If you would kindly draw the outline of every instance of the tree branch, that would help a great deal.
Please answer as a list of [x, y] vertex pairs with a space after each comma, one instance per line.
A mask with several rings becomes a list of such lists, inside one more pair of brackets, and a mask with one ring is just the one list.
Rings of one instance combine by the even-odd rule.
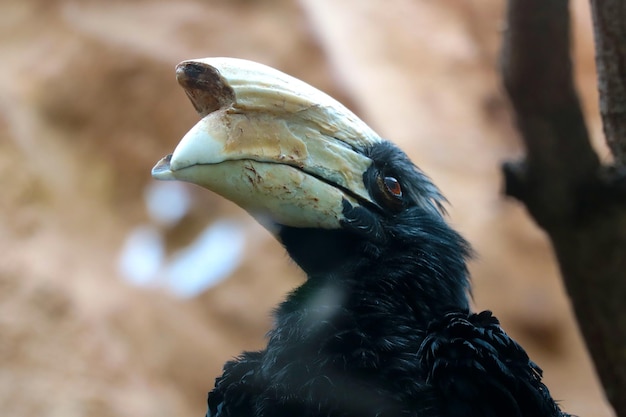
[[502, 54], [502, 70], [505, 84], [517, 116], [518, 125], [528, 149], [525, 169], [517, 169], [511, 180], [515, 178], [526, 186], [519, 185], [515, 188], [532, 188], [533, 192], [526, 196], [535, 200], [532, 205], [541, 207], [537, 220], [542, 227], [565, 215], [571, 218], [575, 213], [565, 213], [577, 188], [594, 178], [599, 166], [598, 158], [590, 146], [589, 137], [573, 82], [569, 46], [569, 25], [567, 0], [514, 0], [509, 2], [508, 17], [508, 29], [505, 33]]
[[507, 14], [508, 28], [504, 35], [501, 59], [503, 80], [515, 112], [517, 123], [527, 151], [526, 160], [504, 164], [505, 193], [522, 201], [533, 218], [549, 235], [581, 329], [608, 397], [618, 416], [626, 417], [626, 354], [626, 311], [623, 307], [626, 297], [626, 204], [622, 171], [602, 167], [591, 145], [573, 80], [570, 56], [570, 26], [567, 0], [509, 0]]
[[594, 27], [594, 34], [596, 46], [596, 64], [598, 72], [598, 85], [600, 96], [600, 109], [603, 125], [606, 140], [618, 164], [622, 166], [626, 165], [626, 48], [624, 44], [626, 40], [626, 2], [622, 0], [590, 0]]

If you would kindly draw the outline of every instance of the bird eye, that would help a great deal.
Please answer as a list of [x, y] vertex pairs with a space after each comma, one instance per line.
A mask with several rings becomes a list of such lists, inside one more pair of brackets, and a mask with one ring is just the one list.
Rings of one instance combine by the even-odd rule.
[[372, 196], [380, 206], [395, 212], [403, 210], [405, 203], [403, 190], [399, 180], [394, 176], [390, 176], [388, 172], [384, 172], [380, 170], [376, 172], [374, 179], [375, 183], [371, 190]]
[[402, 210], [404, 205], [402, 188], [399, 181], [395, 177], [386, 175], [380, 173], [377, 178], [376, 196], [378, 201], [394, 212]]
[[402, 191], [401, 186], [398, 180], [393, 177], [387, 176], [383, 178], [383, 183], [386, 190], [388, 194], [398, 199], [402, 198]]

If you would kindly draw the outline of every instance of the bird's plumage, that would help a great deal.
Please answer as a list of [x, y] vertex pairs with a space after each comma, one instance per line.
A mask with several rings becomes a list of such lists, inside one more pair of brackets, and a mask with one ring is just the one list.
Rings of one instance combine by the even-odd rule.
[[[262, 100], [245, 99], [247, 94], [258, 94], [259, 88], [239, 89], [246, 72], [259, 71], [253, 78], [265, 88], [275, 82], [285, 102], [308, 103], [305, 92], [283, 75], [275, 81], [275, 70], [235, 60], [220, 74], [221, 61], [205, 60], [182, 65], [180, 74], [192, 100], [221, 91], [225, 98], [194, 104], [206, 120], [189, 139], [184, 139], [174, 153], [155, 167], [155, 176], [166, 179], [180, 179], [200, 184], [232, 199], [262, 221], [281, 242], [291, 257], [307, 273], [307, 280], [276, 309], [266, 349], [246, 353], [227, 363], [208, 398], [208, 416], [215, 417], [353, 417], [413, 416], [417, 417], [472, 416], [556, 417], [564, 416], [541, 381], [541, 371], [503, 330], [490, 312], [471, 313], [469, 303], [469, 278], [466, 263], [472, 252], [468, 243], [446, 223], [442, 207], [444, 199], [432, 183], [397, 146], [378, 138], [336, 138], [330, 132], [369, 132], [342, 106], [335, 113], [333, 101], [321, 95], [319, 108], [291, 111], [292, 105], [277, 106], [275, 95], [265, 111]], [[268, 119], [241, 132], [220, 121], [242, 112], [250, 120], [258, 120], [264, 110]], [[284, 124], [291, 127], [287, 142], [297, 145], [298, 150], [274, 155], [268, 150], [285, 135]], [[220, 184], [212, 175], [226, 170], [235, 176], [229, 185]], [[247, 70], [232, 76], [235, 65], [242, 65]], [[223, 111], [222, 120], [210, 115], [215, 111]], [[207, 146], [219, 154], [202, 154]], [[218, 87], [205, 88], [213, 79]], [[259, 196], [260, 204], [246, 192]], [[254, 101], [254, 110], [245, 107]]]

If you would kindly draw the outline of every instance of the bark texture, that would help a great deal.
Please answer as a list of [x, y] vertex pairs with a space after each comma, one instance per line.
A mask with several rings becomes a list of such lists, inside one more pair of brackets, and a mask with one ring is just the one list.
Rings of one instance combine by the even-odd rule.
[[619, 0], [590, 0], [591, 8], [594, 25], [594, 35], [596, 46], [596, 62], [598, 73], [598, 85], [600, 96], [600, 108], [606, 140], [618, 164], [623, 166], [626, 162], [626, 24], [626, 2]]
[[504, 164], [505, 188], [507, 194], [523, 202], [534, 219], [549, 235], [581, 329], [610, 402], [619, 416], [626, 416], [626, 255], [626, 198], [623, 168], [620, 164], [626, 154], [626, 92], [624, 88], [626, 63], [623, 57], [624, 39], [625, 17], [617, 16], [626, 10], [623, 0], [603, 1], [601, 8], [594, 4], [596, 40], [602, 115], [607, 139], [618, 161], [616, 166], [602, 166], [590, 143], [589, 136], [573, 81], [570, 54], [570, 24], [567, 0], [509, 0], [507, 14], [508, 27], [505, 32], [501, 60], [503, 78], [527, 152], [524, 160]]

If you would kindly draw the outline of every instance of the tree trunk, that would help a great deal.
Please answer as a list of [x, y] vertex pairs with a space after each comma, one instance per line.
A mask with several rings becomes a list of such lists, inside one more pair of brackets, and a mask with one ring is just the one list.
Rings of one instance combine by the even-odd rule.
[[591, 0], [591, 8], [594, 26], [594, 35], [596, 47], [596, 64], [598, 72], [598, 84], [600, 99], [600, 109], [606, 140], [616, 160], [617, 164], [623, 167], [626, 163], [626, 0]]
[[[504, 164], [505, 188], [507, 194], [523, 202], [534, 219], [549, 235], [582, 332], [609, 400], [619, 417], [626, 417], [626, 178], [624, 168], [603, 167], [591, 146], [588, 133], [573, 82], [570, 55], [570, 26], [567, 0], [509, 0], [507, 15], [508, 28], [504, 35], [502, 54], [502, 70], [503, 78], [527, 152], [525, 160]], [[605, 133], [618, 162], [626, 157], [626, 60], [618, 52], [626, 47], [624, 33], [626, 16], [610, 15], [618, 9], [624, 14], [626, 3], [622, 0], [602, 0], [603, 8], [595, 7], [596, 41], [598, 49], [597, 58], [608, 72], [608, 80], [599, 80], [601, 98], [611, 92], [619, 95], [605, 100], [601, 104]], [[599, 33], [606, 34], [600, 42], [597, 38]], [[613, 1], [613, 9], [607, 4]]]

